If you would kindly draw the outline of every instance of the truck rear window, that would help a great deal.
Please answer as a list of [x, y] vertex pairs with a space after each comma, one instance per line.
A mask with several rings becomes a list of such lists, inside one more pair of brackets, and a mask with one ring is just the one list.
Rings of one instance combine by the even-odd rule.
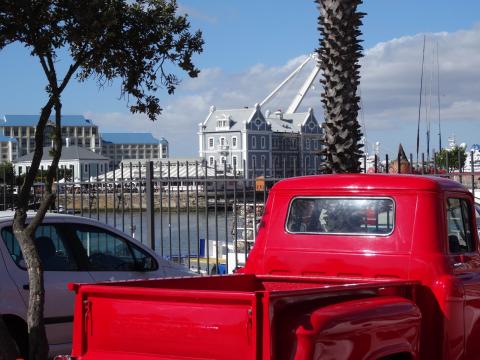
[[393, 200], [389, 198], [356, 198], [334, 197], [300, 197], [293, 199], [290, 205], [286, 226], [286, 230], [291, 233], [337, 234], [389, 235], [393, 230], [395, 214]]

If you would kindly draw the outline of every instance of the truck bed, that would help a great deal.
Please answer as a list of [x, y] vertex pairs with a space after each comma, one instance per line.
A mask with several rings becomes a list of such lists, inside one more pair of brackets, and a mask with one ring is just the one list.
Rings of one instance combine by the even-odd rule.
[[326, 306], [344, 300], [375, 296], [390, 295], [411, 297], [414, 282], [370, 279], [327, 278], [313, 277], [260, 276], [241, 275], [147, 280], [95, 284], [71, 284], [70, 288], [76, 292], [74, 334], [72, 355], [84, 360], [93, 359], [181, 359], [269, 359], [273, 356], [272, 339], [281, 341], [278, 328], [289, 322], [287, 317], [300, 307], [303, 314], [310, 307]]

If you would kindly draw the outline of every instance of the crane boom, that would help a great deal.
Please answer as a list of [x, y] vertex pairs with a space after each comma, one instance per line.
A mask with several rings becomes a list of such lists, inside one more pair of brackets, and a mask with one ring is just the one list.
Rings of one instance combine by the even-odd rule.
[[318, 74], [320, 70], [320, 67], [318, 63], [317, 63], [312, 71], [306, 80], [293, 100], [289, 106], [286, 112], [287, 113], [294, 113], [298, 108], [301, 102], [304, 98], [313, 82]]
[[294, 77], [297, 73], [301, 71], [301, 69], [313, 58], [309, 55], [306, 60], [299, 66], [283, 81], [261, 102], [260, 101], [260, 106], [262, 106], [270, 100], [273, 96], [277, 94], [280, 89]]

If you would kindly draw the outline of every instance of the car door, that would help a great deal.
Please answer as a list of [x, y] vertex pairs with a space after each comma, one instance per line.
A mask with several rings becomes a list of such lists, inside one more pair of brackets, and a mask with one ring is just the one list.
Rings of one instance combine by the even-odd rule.
[[467, 196], [462, 196], [459, 194], [450, 194], [446, 200], [447, 208], [448, 248], [454, 273], [464, 289], [464, 321], [465, 343], [465, 358], [468, 359], [478, 358], [480, 351], [480, 257], [477, 232], [474, 226], [474, 213], [471, 201]]
[[[45, 305], [44, 314], [48, 340], [49, 344], [65, 344], [71, 342], [74, 301], [74, 293], [66, 288], [68, 282], [92, 282], [93, 280], [88, 271], [82, 271], [78, 262], [71, 243], [65, 235], [60, 224], [44, 223], [37, 227], [35, 234], [35, 241], [44, 269]], [[0, 231], [2, 239], [10, 255], [6, 260], [9, 274], [15, 283], [26, 305], [28, 304], [29, 291], [28, 276], [20, 248], [12, 232], [12, 226], [4, 226]]]
[[140, 279], [165, 276], [163, 269], [158, 265], [158, 261], [146, 251], [124, 237], [108, 229], [98, 226], [90, 224], [76, 224], [70, 228], [71, 236], [79, 240], [83, 247], [88, 259], [88, 268], [92, 278], [96, 281], [112, 281], [117, 280]]

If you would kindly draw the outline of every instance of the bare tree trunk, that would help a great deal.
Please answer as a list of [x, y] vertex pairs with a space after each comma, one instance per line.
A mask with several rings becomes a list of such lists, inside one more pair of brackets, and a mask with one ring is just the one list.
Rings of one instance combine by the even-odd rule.
[[[45, 294], [43, 278], [43, 268], [34, 241], [36, 228], [42, 221], [47, 211], [55, 200], [55, 196], [52, 192], [52, 185], [61, 152], [61, 132], [60, 128], [61, 108], [59, 97], [57, 93], [49, 100], [50, 109], [44, 107], [35, 136], [35, 150], [31, 168], [27, 174], [18, 199], [13, 225], [13, 231], [22, 251], [27, 267], [29, 279], [29, 299], [27, 317], [27, 321], [29, 336], [29, 360], [47, 360], [49, 349], [45, 328], [43, 311]], [[27, 224], [27, 214], [30, 189], [36, 176], [43, 153], [43, 135], [46, 122], [51, 114], [51, 106], [55, 106], [56, 117], [55, 142], [57, 146], [54, 152], [54, 158], [47, 174], [45, 188], [45, 195], [33, 219]]]
[[46, 359], [48, 355], [48, 344], [45, 330], [43, 313], [44, 301], [43, 269], [37, 252], [33, 238], [25, 229], [21, 228], [16, 220], [13, 227], [15, 236], [20, 244], [23, 244], [22, 251], [27, 267], [29, 279], [29, 303], [27, 315], [27, 320], [29, 335], [30, 360], [42, 359]]
[[16, 359], [17, 351], [14, 341], [11, 337], [6, 325], [1, 315], [0, 318], [0, 360], [9, 360]]
[[[35, 133], [35, 148], [30, 168], [27, 172], [17, 200], [13, 226], [13, 231], [20, 247], [26, 263], [29, 279], [29, 300], [27, 316], [27, 322], [29, 338], [29, 360], [47, 360], [49, 348], [45, 330], [43, 313], [45, 293], [43, 279], [43, 268], [34, 241], [36, 228], [43, 220], [46, 213], [54, 202], [56, 195], [52, 191], [52, 186], [57, 170], [62, 148], [61, 127], [61, 105], [60, 96], [71, 78], [80, 66], [81, 59], [70, 66], [59, 87], [57, 79], [53, 55], [40, 49], [37, 53], [49, 83], [48, 91], [50, 96], [46, 105], [42, 109]], [[55, 145], [52, 163], [48, 170], [45, 182], [45, 195], [35, 215], [27, 225], [27, 216], [29, 196], [43, 156], [43, 149], [45, 128], [54, 107], [55, 111], [55, 131], [54, 135]]]

